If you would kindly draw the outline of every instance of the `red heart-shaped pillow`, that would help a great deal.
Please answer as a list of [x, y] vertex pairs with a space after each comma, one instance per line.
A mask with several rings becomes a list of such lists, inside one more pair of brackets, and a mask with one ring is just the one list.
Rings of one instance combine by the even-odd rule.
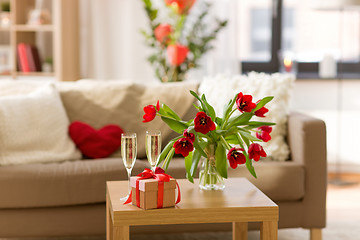
[[102, 128], [98, 130], [83, 122], [76, 121], [71, 123], [69, 127], [69, 134], [72, 139], [81, 152], [86, 156], [90, 158], [104, 158], [109, 156], [113, 153], [120, 147], [121, 143], [121, 135], [124, 131], [120, 127], [116, 125], [107, 125]]

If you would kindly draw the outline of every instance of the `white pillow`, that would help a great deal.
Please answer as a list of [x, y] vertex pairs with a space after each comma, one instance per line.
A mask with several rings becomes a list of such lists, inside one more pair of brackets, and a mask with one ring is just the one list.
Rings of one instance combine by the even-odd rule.
[[278, 73], [272, 74], [258, 73], [252, 72], [247, 75], [228, 76], [226, 75], [218, 75], [214, 77], [208, 77], [203, 80], [200, 85], [199, 90], [200, 93], [205, 93], [207, 100], [213, 105], [218, 116], [222, 116], [223, 108], [226, 103], [237, 93], [242, 92], [253, 96], [253, 103], [266, 96], [274, 96], [274, 99], [265, 106], [269, 109], [269, 112], [265, 114], [266, 118], [260, 118], [254, 117], [253, 120], [274, 122], [276, 123], [271, 134], [272, 140], [266, 143], [261, 144], [264, 148], [268, 156], [274, 160], [281, 161], [286, 161], [289, 157], [289, 148], [285, 139], [287, 131], [287, 117], [289, 109], [289, 104], [295, 77], [290, 74], [282, 74]]
[[28, 94], [12, 96], [0, 96], [0, 165], [10, 165], [32, 163], [58, 162], [60, 161], [80, 159], [81, 155], [68, 135], [68, 131], [69, 121], [59, 95], [54, 86], [48, 84]]

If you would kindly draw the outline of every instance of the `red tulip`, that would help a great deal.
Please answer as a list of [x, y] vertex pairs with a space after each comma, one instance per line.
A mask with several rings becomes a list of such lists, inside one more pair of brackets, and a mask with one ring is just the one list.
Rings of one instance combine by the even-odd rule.
[[248, 150], [249, 156], [250, 159], [254, 159], [255, 161], [259, 161], [260, 157], [266, 157], [267, 155], [265, 151], [263, 150], [262, 146], [256, 143], [252, 143], [249, 148]]
[[169, 6], [173, 5], [177, 6], [177, 13], [180, 14], [188, 14], [188, 13], [195, 2], [195, 0], [165, 0], [165, 4]]
[[170, 40], [170, 35], [172, 32], [173, 31], [171, 25], [167, 24], [159, 24], [155, 29], [154, 31], [155, 37], [161, 44], [168, 44]]
[[265, 142], [267, 142], [271, 140], [271, 138], [270, 134], [272, 130], [272, 127], [268, 126], [263, 126], [258, 128], [258, 130], [261, 132], [257, 132], [256, 135], [257, 138], [263, 140]]
[[156, 167], [155, 170], [155, 174], [161, 174], [165, 173], [165, 169], [164, 171], [161, 167]]
[[265, 115], [263, 115], [269, 111], [267, 108], [263, 107], [254, 112], [255, 115], [259, 117], [265, 117]]
[[193, 143], [187, 138], [181, 138], [176, 141], [173, 146], [175, 148], [175, 152], [176, 154], [180, 154], [184, 157], [188, 156], [190, 152], [192, 152], [194, 150]]
[[210, 131], [212, 131], [216, 129], [216, 127], [214, 123], [211, 118], [212, 117], [207, 116], [206, 113], [202, 112], [198, 112], [194, 120], [194, 124], [195, 126], [194, 128], [196, 132], [200, 132], [204, 134], [206, 134]]
[[144, 110], [145, 114], [143, 116], [143, 120], [144, 118], [143, 122], [146, 123], [144, 122], [149, 122], [153, 120], [155, 117], [158, 110], [159, 112], [160, 107], [159, 102], [158, 100], [157, 103], [156, 107], [153, 105], [149, 105], [144, 107]]
[[256, 104], [252, 102], [252, 96], [250, 95], [244, 95], [242, 94], [244, 93], [240, 92], [237, 97], [236, 102], [238, 110], [242, 112], [251, 112], [256, 106]]
[[195, 135], [193, 133], [189, 133], [187, 128], [183, 133], [183, 135], [186, 139], [187, 138], [192, 142], [196, 141], [195, 140]]
[[179, 44], [175, 44], [173, 45], [169, 45], [167, 48], [167, 56], [169, 61], [171, 65], [176, 66], [178, 66], [182, 64], [185, 60], [189, 51], [189, 50], [186, 46]]
[[238, 165], [246, 163], [246, 158], [244, 154], [238, 151], [244, 151], [244, 149], [242, 148], [231, 148], [228, 153], [227, 155], [227, 159], [229, 160], [230, 167], [234, 169], [238, 166], [236, 165]]

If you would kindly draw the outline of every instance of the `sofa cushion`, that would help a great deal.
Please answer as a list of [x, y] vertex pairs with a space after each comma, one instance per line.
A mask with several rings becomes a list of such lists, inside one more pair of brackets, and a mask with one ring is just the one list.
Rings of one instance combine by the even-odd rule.
[[[120, 158], [106, 158], [108, 159], [74, 161], [70, 161], [59, 163], [37, 164], [32, 164], [0, 167], [0, 187], [1, 191], [0, 204], [0, 208], [18, 208], [59, 206], [85, 204], [105, 202], [105, 197], [106, 181], [117, 180], [127, 180], [127, 173]], [[147, 161], [136, 160], [132, 175], [138, 174], [148, 165]], [[128, 193], [124, 192], [124, 196]]]
[[[127, 173], [120, 158], [107, 158], [109, 159], [93, 160], [71, 161], [59, 163], [37, 164], [33, 164], [10, 166], [4, 166], [0, 168], [0, 187], [1, 191], [0, 208], [16, 208], [60, 206], [86, 204], [105, 202], [106, 181], [121, 180], [127, 180]], [[246, 177], [255, 185], [274, 201], [284, 201], [299, 200], [304, 196], [305, 182], [305, 171], [303, 165], [289, 161], [280, 163], [270, 162], [261, 162], [255, 163], [255, 168], [259, 179], [253, 178], [248, 172], [245, 166], [239, 167], [235, 170], [229, 169], [229, 177]], [[185, 178], [184, 158], [174, 158], [170, 163], [167, 173], [177, 179]], [[143, 160], [137, 160], [133, 169], [132, 176], [137, 175], [149, 166], [147, 161]], [[194, 184], [194, 188], [199, 187]]]
[[299, 200], [303, 198], [305, 193], [305, 170], [304, 165], [292, 161], [280, 162], [276, 162], [265, 159], [258, 162], [253, 162], [254, 167], [257, 175], [256, 179], [249, 173], [245, 165], [241, 165], [236, 169], [228, 169], [228, 177], [245, 177], [262, 191], [269, 197], [274, 201], [288, 201]]
[[124, 131], [120, 127], [116, 125], [107, 125], [99, 129], [94, 129], [89, 125], [83, 122], [75, 121], [70, 124], [69, 129], [69, 133], [70, 137], [83, 154], [85, 156], [89, 158], [104, 158], [108, 157], [116, 151], [121, 145], [121, 136]]
[[[100, 128], [108, 124], [115, 124], [122, 127], [125, 132], [133, 132], [137, 133], [138, 139], [138, 157], [143, 158], [146, 156], [145, 151], [145, 134], [146, 130], [160, 130], [162, 134], [162, 140], [164, 144], [174, 137], [174, 133], [161, 119], [157, 118], [148, 123], [143, 123], [144, 107], [150, 104], [156, 104], [157, 100], [166, 104], [174, 110], [179, 116], [185, 120], [194, 117], [195, 109], [192, 105], [195, 101], [189, 90], [197, 91], [199, 83], [195, 82], [182, 82], [168, 83], [164, 84], [159, 82], [143, 83], [137, 83], [126, 81], [108, 81], [80, 80], [75, 82], [56, 82], [56, 87], [59, 92], [68, 117], [70, 122], [77, 121], [85, 122], [95, 128]], [[5, 80], [0, 82], [0, 96], [18, 95], [31, 92], [40, 86], [44, 85], [44, 81], [27, 81], [23, 80], [11, 81]], [[121, 155], [119, 150], [113, 156], [118, 157]]]
[[271, 157], [272, 160], [281, 161], [289, 160], [289, 148], [286, 141], [287, 127], [287, 118], [289, 110], [290, 99], [295, 78], [290, 74], [279, 74], [281, 73], [269, 74], [252, 72], [247, 75], [239, 75], [229, 76], [224, 74], [213, 77], [204, 78], [199, 88], [199, 92], [206, 94], [207, 99], [213, 106], [216, 112], [221, 116], [225, 104], [237, 93], [242, 92], [245, 94], [250, 94], [254, 97], [254, 101], [259, 100], [266, 96], [274, 96], [274, 99], [265, 106], [269, 109], [269, 112], [265, 114], [265, 118], [260, 118], [254, 117], [254, 121], [263, 121], [274, 122], [276, 123], [271, 134], [272, 140], [261, 144], [264, 148], [267, 155]]
[[58, 161], [77, 160], [82, 156], [76, 148], [74, 144], [68, 136], [68, 130], [69, 121], [61, 101], [59, 94], [53, 85], [47, 84], [27, 94], [11, 96], [4, 96], [0, 97], [0, 143], [1, 147], [0, 156], [0, 165], [4, 165], [53, 162]]
[[[105, 81], [81, 80], [74, 83], [62, 83], [57, 85], [70, 121], [80, 121], [88, 123], [95, 128], [99, 128], [107, 124], [115, 124], [121, 126], [126, 133], [137, 132], [138, 144], [138, 157], [143, 158], [146, 156], [145, 151], [145, 134], [146, 130], [160, 130], [162, 134], [162, 139], [164, 144], [169, 140], [172, 131], [160, 118], [156, 118], [152, 121], [148, 123], [143, 123], [144, 107], [151, 104], [155, 104], [159, 100], [173, 109], [182, 118], [193, 106], [194, 98], [189, 92], [190, 89], [196, 91], [198, 87], [198, 83], [192, 82], [170, 83], [164, 84], [156, 82], [147, 84], [118, 81]], [[119, 154], [114, 156], [121, 156]]]

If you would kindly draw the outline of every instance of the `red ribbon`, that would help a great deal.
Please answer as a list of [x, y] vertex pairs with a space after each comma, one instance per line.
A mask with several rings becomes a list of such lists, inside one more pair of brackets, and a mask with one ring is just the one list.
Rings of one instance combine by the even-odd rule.
[[[163, 208], [163, 200], [164, 186], [164, 182], [169, 182], [171, 177], [170, 175], [163, 173], [153, 173], [153, 171], [147, 168], [142, 172], [136, 176], [140, 177], [136, 180], [136, 204], [139, 208], [140, 206], [140, 198], [139, 181], [144, 179], [148, 179], [152, 178], [157, 180], [158, 182], [158, 195], [157, 208]], [[179, 186], [176, 180], [177, 190], [178, 188], [178, 194], [176, 202], [176, 204], [180, 202], [181, 200], [181, 195]], [[126, 200], [124, 204], [128, 204], [128, 203], [132, 202], [132, 191], [131, 191], [127, 200]]]

